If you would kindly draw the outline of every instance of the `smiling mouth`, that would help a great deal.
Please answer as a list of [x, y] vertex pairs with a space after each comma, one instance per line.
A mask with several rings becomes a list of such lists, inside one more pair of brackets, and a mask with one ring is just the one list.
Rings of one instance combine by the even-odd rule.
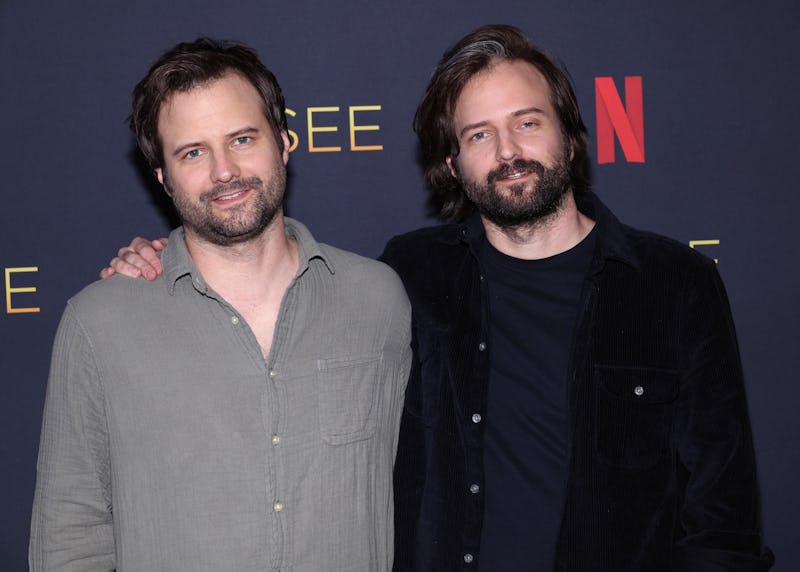
[[528, 176], [534, 172], [529, 170], [525, 170], [523, 171], [515, 171], [504, 176], [500, 180], [513, 182]]
[[247, 189], [242, 189], [229, 193], [218, 196], [211, 200], [215, 202], [227, 202], [232, 201], [237, 199], [248, 191]]
[[541, 178], [545, 171], [544, 165], [535, 160], [525, 160], [519, 159], [512, 162], [503, 164], [489, 173], [486, 180], [490, 184], [497, 182], [513, 183], [522, 182], [534, 174]]

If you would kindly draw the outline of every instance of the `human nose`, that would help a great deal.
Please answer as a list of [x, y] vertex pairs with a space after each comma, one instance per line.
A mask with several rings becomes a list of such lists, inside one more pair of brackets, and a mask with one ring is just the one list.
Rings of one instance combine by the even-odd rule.
[[497, 160], [505, 162], [515, 159], [520, 153], [520, 147], [513, 133], [499, 133], [497, 136]]
[[211, 175], [212, 182], [228, 182], [239, 176], [239, 169], [237, 164], [233, 158], [224, 150], [214, 154], [213, 159]]

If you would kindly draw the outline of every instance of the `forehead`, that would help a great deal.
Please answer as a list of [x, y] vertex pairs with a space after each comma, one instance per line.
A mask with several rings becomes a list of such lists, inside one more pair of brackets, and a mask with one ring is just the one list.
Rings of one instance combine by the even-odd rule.
[[245, 123], [251, 124], [256, 121], [264, 120], [263, 106], [260, 94], [247, 80], [235, 73], [229, 73], [218, 78], [184, 91], [173, 93], [161, 106], [158, 117], [158, 130], [161, 137], [177, 130], [182, 131], [190, 130], [200, 132], [206, 129], [223, 127], [224, 124]]
[[521, 60], [504, 61], [496, 63], [475, 75], [467, 82], [456, 101], [454, 119], [456, 126], [498, 119], [512, 114], [517, 111], [532, 108], [541, 109], [545, 114], [554, 115], [554, 109], [551, 102], [551, 91], [546, 79], [533, 65]]

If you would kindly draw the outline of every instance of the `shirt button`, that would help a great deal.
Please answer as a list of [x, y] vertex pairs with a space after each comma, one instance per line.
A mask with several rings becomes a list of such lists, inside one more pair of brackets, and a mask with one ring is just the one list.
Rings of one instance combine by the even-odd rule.
[[277, 374], [275, 370], [270, 370], [269, 372], [269, 376], [272, 380], [273, 379], [277, 376]]
[[474, 557], [473, 556], [471, 553], [465, 553], [463, 557], [464, 562], [468, 564], [473, 562]]
[[485, 351], [486, 347], [486, 343], [484, 342], [480, 342], [478, 346], [478, 350], [481, 352]]
[[239, 323], [239, 318], [235, 315], [231, 317], [231, 323], [234, 325], [238, 325]]
[[634, 393], [637, 397], [641, 397], [644, 393], [644, 389], [641, 385], [637, 385], [634, 389]]
[[480, 490], [480, 486], [477, 484], [474, 483], [470, 485], [469, 489], [472, 494], [477, 494]]
[[477, 413], [474, 413], [472, 416], [472, 422], [476, 424], [479, 423], [482, 419], [481, 415]]
[[284, 506], [281, 502], [276, 502], [275, 504], [274, 502], [273, 508], [275, 512], [280, 512], [283, 510]]
[[273, 445], [275, 446], [279, 445], [280, 441], [280, 437], [277, 435], [273, 435], [271, 440]]

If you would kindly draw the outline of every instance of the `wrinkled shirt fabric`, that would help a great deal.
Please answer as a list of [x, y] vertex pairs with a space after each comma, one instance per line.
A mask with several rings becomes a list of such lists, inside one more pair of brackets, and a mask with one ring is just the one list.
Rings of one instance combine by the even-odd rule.
[[286, 233], [298, 242], [300, 269], [283, 297], [267, 361], [242, 316], [204, 282], [185, 248], [182, 229], [175, 230], [162, 257], [164, 272], [154, 283], [117, 277], [91, 284], [68, 302], [55, 341], [42, 430], [29, 553], [31, 570], [206, 571], [373, 571], [391, 568], [393, 545], [392, 472], [401, 407], [410, 364], [410, 309], [400, 280], [386, 265], [316, 242], [303, 224], [286, 218]]

